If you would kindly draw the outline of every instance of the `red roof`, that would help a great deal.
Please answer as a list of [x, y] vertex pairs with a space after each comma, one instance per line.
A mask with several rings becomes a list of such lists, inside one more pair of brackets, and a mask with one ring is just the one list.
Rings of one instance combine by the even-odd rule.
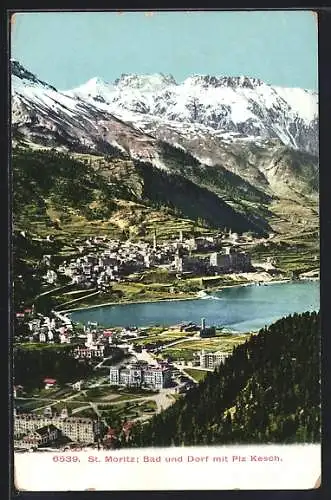
[[114, 429], [110, 428], [109, 428], [107, 432], [107, 436], [110, 437], [110, 436], [114, 436], [116, 435], [116, 431]]
[[45, 384], [56, 384], [56, 379], [50, 378], [45, 378], [44, 381]]
[[130, 421], [123, 424], [123, 429], [126, 430], [130, 429], [134, 424], [132, 424], [134, 423]]

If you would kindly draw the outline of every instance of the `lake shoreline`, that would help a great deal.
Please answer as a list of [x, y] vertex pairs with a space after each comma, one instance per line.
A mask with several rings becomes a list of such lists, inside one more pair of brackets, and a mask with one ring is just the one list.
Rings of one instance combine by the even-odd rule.
[[183, 298], [178, 298], [170, 299], [172, 298], [160, 299], [152, 299], [136, 301], [118, 302], [108, 302], [96, 305], [86, 306], [76, 308], [72, 309], [62, 310], [56, 311], [61, 314], [92, 309], [96, 309], [109, 306], [126, 306], [132, 304], [145, 304], [154, 303], [171, 302], [184, 301], [188, 301], [200, 298], [196, 296], [191, 297]]
[[[201, 295], [197, 295], [202, 292], [199, 292], [192, 297], [178, 298], [154, 299], [142, 300], [138, 301], [116, 302], [108, 302], [95, 305], [78, 307], [76, 308], [61, 310], [56, 311], [60, 314], [67, 314], [72, 312], [88, 310], [93, 309], [97, 309], [109, 306], [126, 306], [132, 304], [144, 304], [155, 303], [187, 301], [196, 300], [202, 299]], [[277, 284], [293, 282], [297, 281], [289, 278], [279, 280], [275, 280], [271, 279], [262, 283], [264, 284], [258, 285], [258, 280], [252, 280], [246, 283], [232, 284], [212, 287], [206, 288], [204, 296], [208, 296], [208, 292], [215, 291], [221, 291], [224, 289], [236, 287], [244, 287], [253, 285], [260, 286], [268, 286], [271, 284]], [[304, 278], [298, 281], [319, 281], [319, 278]]]

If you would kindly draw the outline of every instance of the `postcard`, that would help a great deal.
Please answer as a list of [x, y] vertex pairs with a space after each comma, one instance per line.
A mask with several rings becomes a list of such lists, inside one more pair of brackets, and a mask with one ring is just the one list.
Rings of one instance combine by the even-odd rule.
[[17, 12], [10, 17], [11, 45], [10, 61], [13, 200], [13, 377], [12, 384], [15, 487], [20, 491], [219, 490], [312, 489], [321, 483], [320, 302], [317, 32], [316, 15], [310, 11], [193, 11]]

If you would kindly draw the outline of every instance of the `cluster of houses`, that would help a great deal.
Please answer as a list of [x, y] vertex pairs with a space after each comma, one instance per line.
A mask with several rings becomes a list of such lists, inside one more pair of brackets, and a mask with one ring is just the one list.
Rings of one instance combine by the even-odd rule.
[[78, 446], [85, 446], [103, 448], [112, 448], [118, 439], [120, 433], [126, 441], [130, 436], [131, 429], [134, 423], [130, 421], [124, 421], [120, 429], [115, 430], [98, 419], [68, 416], [68, 412], [65, 407], [59, 415], [50, 408], [46, 408], [44, 414], [23, 413], [19, 414], [15, 413], [14, 420], [14, 449], [24, 451], [43, 449], [49, 448], [54, 449], [74, 449]]
[[[128, 349], [127, 340], [137, 338], [141, 335], [144, 335], [144, 329], [140, 329], [136, 327], [126, 327], [114, 329], [101, 327], [97, 322], [89, 322], [78, 330], [76, 326], [67, 315], [56, 311], [51, 311], [47, 316], [40, 313], [35, 313], [33, 308], [24, 311], [16, 313], [16, 339], [26, 342], [52, 344], [56, 343], [72, 345], [72, 353], [75, 358], [86, 359], [110, 357], [120, 349], [125, 355]], [[17, 333], [22, 331], [22, 324], [27, 332], [24, 334]]]
[[129, 329], [123, 327], [120, 331], [99, 327], [97, 323], [89, 322], [80, 333], [75, 330], [69, 317], [53, 310], [47, 317], [39, 313], [31, 315], [33, 311], [29, 309], [28, 313], [17, 313], [16, 318], [18, 324], [22, 323], [27, 326], [28, 334], [23, 340], [28, 340], [33, 343], [53, 343], [68, 344], [72, 346], [71, 352], [74, 358], [79, 359], [96, 359], [113, 358], [115, 361], [123, 357], [128, 352], [128, 346], [125, 342], [125, 339], [136, 337], [141, 333], [137, 328]]
[[[234, 232], [226, 237], [223, 233], [216, 235], [184, 238], [181, 230], [176, 240], [170, 240], [166, 242], [159, 242], [154, 231], [153, 242], [149, 243], [144, 241], [133, 242], [129, 240], [125, 241], [104, 239], [100, 241], [96, 239], [88, 239], [83, 246], [79, 246], [79, 251], [81, 255], [69, 261], [64, 261], [55, 271], [52, 267], [51, 255], [44, 255], [43, 261], [46, 266], [47, 271], [44, 277], [45, 281], [52, 285], [56, 284], [59, 273], [70, 278], [72, 283], [85, 288], [91, 288], [106, 292], [111, 282], [120, 281], [130, 274], [142, 272], [147, 269], [160, 266], [178, 272], [201, 274], [213, 272], [231, 272], [251, 270], [250, 256], [246, 253], [238, 251], [234, 246], [239, 242], [239, 236]], [[216, 252], [210, 256], [196, 256], [193, 252]]]
[[14, 447], [22, 449], [31, 448], [36, 448], [69, 442], [82, 443], [87, 445], [97, 443], [101, 436], [103, 431], [102, 425], [100, 421], [90, 418], [76, 417], [68, 416], [68, 412], [65, 407], [60, 414], [53, 413], [50, 407], [43, 414], [25, 413], [14, 413]]
[[[238, 236], [235, 232], [232, 238], [225, 240], [224, 235], [212, 236], [208, 236], [188, 239], [177, 244], [174, 256], [173, 266], [176, 271], [180, 272], [200, 274], [222, 273], [251, 271], [252, 267], [250, 255], [246, 252], [241, 251], [235, 246], [238, 240]], [[192, 251], [209, 252], [206, 256], [202, 255], [192, 255]]]
[[[115, 361], [128, 353], [128, 345], [123, 343], [121, 340], [121, 335], [109, 329], [98, 328], [96, 323], [89, 323], [85, 329], [84, 335], [81, 335], [81, 341], [77, 343], [77, 340], [73, 349], [73, 354], [76, 359], [87, 359], [98, 358], [102, 360], [106, 357], [111, 358]], [[117, 346], [113, 345], [114, 339], [115, 335], [119, 342], [122, 342]], [[128, 330], [124, 329], [122, 330], [126, 331]]]
[[[110, 283], [116, 281], [121, 281], [124, 277], [133, 273], [137, 273], [154, 266], [165, 265], [170, 264], [173, 253], [172, 244], [153, 245], [143, 242], [134, 243], [129, 241], [110, 240], [105, 244], [106, 248], [77, 257], [69, 262], [65, 261], [58, 267], [57, 271], [71, 278], [72, 283], [88, 288], [96, 288], [99, 290], [106, 290]], [[44, 279], [48, 280], [47, 274]]]
[[73, 324], [69, 317], [53, 311], [47, 316], [40, 313], [35, 313], [33, 308], [27, 309], [23, 312], [16, 312], [16, 318], [17, 330], [19, 331], [21, 326], [24, 325], [27, 327], [27, 336], [29, 341], [39, 343], [55, 342], [60, 343], [70, 343], [70, 340], [73, 334]]
[[193, 272], [196, 274], [208, 274], [213, 273], [220, 274], [234, 272], [248, 272], [253, 270], [250, 254], [246, 252], [240, 251], [233, 247], [225, 247], [219, 252], [215, 252], [207, 257], [194, 257], [190, 255], [182, 255], [178, 249], [175, 255], [174, 264], [175, 269], [179, 272]]

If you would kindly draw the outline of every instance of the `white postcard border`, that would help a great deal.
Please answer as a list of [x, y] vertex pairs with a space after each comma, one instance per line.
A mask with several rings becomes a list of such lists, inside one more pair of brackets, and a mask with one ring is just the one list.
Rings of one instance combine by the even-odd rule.
[[90, 489], [100, 491], [224, 490], [236, 489], [251, 490], [303, 490], [315, 488], [321, 476], [321, 444], [308, 444], [306, 445], [261, 445], [190, 448], [190, 447], [159, 449], [155, 448], [110, 450], [97, 451], [92, 449], [78, 452], [50, 452], [16, 453], [14, 457], [15, 475], [15, 487], [21, 491], [82, 491]]

